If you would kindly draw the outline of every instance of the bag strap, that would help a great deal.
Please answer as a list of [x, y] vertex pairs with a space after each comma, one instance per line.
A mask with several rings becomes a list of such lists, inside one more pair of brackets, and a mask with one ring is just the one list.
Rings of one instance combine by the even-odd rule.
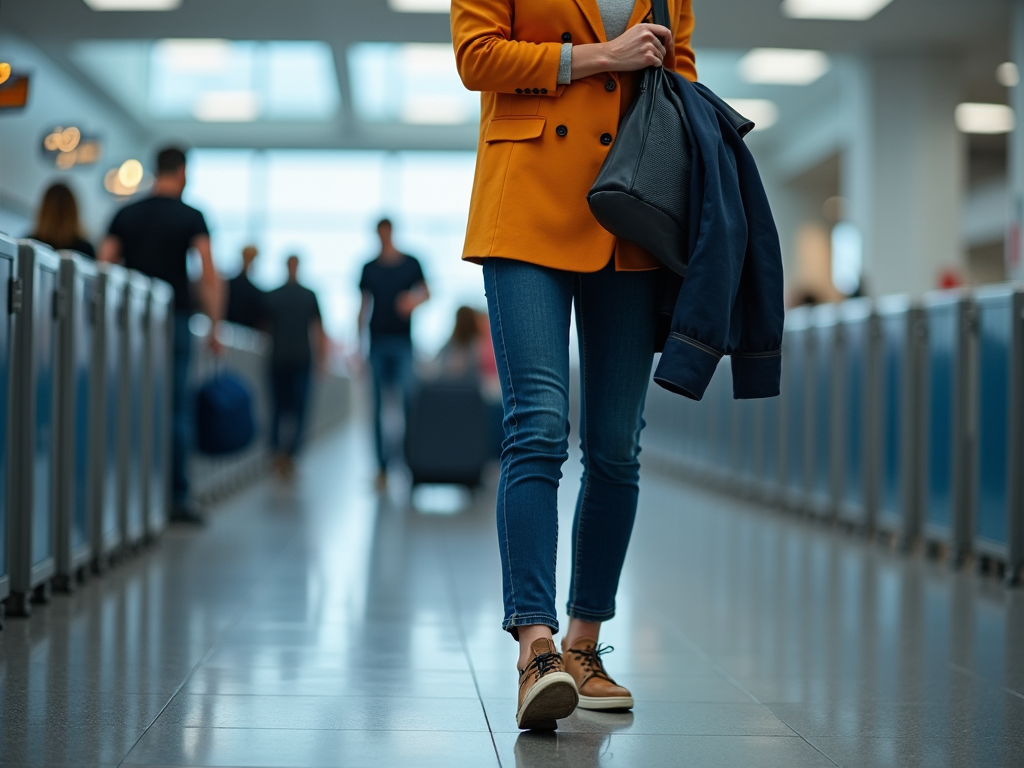
[[674, 32], [670, 17], [667, 0], [652, 0], [652, 17], [654, 23], [668, 28]]

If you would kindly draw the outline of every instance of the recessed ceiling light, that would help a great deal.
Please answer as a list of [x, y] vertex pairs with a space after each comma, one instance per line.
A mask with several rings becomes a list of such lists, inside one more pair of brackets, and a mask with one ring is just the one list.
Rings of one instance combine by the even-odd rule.
[[156, 54], [161, 60], [162, 65], [177, 73], [219, 73], [227, 69], [231, 61], [232, 45], [228, 40], [214, 39], [165, 39], [157, 43]]
[[451, 0], [389, 0], [389, 6], [392, 10], [397, 12], [418, 13], [450, 13], [451, 5]]
[[204, 122], [254, 122], [260, 115], [260, 103], [258, 94], [251, 91], [209, 91], [200, 95], [195, 104], [193, 111], [195, 119]]
[[791, 85], [808, 85], [816, 81], [829, 71], [830, 65], [829, 57], [823, 51], [788, 49], [760, 48], [752, 50], [740, 59], [738, 66], [740, 74], [748, 83]]
[[996, 77], [998, 82], [1005, 87], [1010, 88], [1016, 87], [1020, 81], [1020, 74], [1018, 66], [1015, 62], [1010, 61], [999, 65], [996, 71]]
[[165, 11], [174, 10], [180, 7], [182, 0], [83, 0], [93, 11]]
[[1015, 127], [1015, 113], [1011, 107], [1001, 104], [973, 103], [962, 103], [957, 106], [955, 114], [956, 126], [960, 132], [968, 134], [1004, 134], [1013, 131]]
[[754, 132], [768, 130], [778, 122], [779, 112], [777, 105], [773, 102], [765, 99], [726, 99], [727, 103], [755, 124]]
[[783, 14], [791, 18], [806, 19], [850, 20], [861, 21], [871, 19], [894, 0], [784, 0], [781, 9]]

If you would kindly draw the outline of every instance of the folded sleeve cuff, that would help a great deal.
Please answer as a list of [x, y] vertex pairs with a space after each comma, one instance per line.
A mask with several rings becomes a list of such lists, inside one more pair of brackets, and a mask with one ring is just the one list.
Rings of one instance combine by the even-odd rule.
[[733, 354], [731, 360], [734, 399], [759, 399], [779, 396], [782, 364], [781, 349], [770, 352], [754, 354]]
[[560, 85], [567, 85], [571, 83], [572, 77], [572, 72], [571, 68], [572, 62], [572, 43], [564, 43], [561, 48], [557, 83]]
[[722, 355], [713, 349], [679, 333], [673, 333], [669, 336], [654, 376], [655, 382], [667, 390], [695, 400], [701, 400], [717, 368]]

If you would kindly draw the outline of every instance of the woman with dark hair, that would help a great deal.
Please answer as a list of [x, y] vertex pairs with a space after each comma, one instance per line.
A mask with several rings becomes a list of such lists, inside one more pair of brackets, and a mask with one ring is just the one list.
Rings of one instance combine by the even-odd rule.
[[83, 235], [76, 198], [70, 188], [64, 183], [58, 182], [51, 185], [44, 194], [37, 216], [35, 228], [30, 238], [43, 243], [57, 250], [67, 249], [79, 252], [90, 258], [96, 259], [95, 249]]

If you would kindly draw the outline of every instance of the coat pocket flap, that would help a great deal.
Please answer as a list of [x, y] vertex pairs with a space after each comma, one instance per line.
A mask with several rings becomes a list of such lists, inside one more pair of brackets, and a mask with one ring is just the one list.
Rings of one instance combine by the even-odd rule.
[[505, 117], [492, 119], [487, 128], [485, 142], [530, 140], [541, 136], [546, 122], [546, 117]]

